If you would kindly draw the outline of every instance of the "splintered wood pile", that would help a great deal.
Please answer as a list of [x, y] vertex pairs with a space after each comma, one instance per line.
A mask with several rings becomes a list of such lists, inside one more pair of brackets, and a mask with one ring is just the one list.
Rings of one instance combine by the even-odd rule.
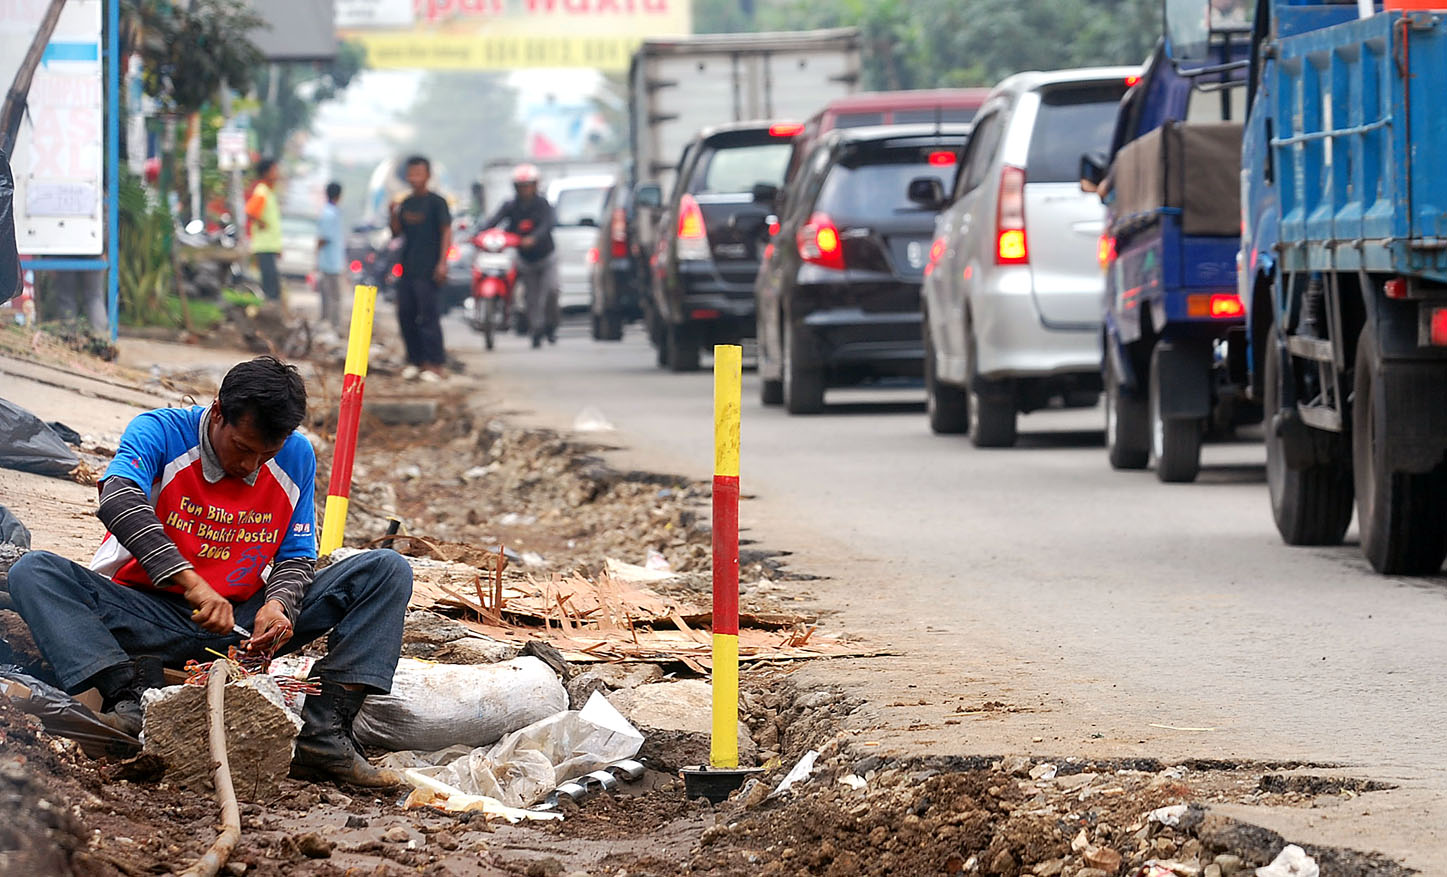
[[[409, 608], [442, 612], [457, 617], [465, 625], [496, 640], [518, 644], [542, 638], [573, 662], [618, 661], [680, 662], [701, 673], [711, 667], [710, 613], [707, 606], [663, 595], [636, 579], [667, 580], [670, 576], [610, 561], [610, 571], [591, 579], [577, 574], [566, 576], [510, 578], [505, 582], [495, 563], [486, 569], [428, 560], [414, 565], [414, 589]], [[745, 610], [740, 613], [739, 654], [746, 661], [790, 661], [815, 658], [878, 655], [878, 651], [819, 632], [808, 616], [780, 611], [753, 614]]]

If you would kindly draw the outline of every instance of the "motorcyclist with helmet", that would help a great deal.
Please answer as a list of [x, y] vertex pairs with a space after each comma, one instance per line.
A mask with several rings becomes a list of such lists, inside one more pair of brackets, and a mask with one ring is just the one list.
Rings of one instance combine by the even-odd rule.
[[552, 232], [555, 222], [553, 207], [539, 192], [539, 171], [535, 165], [524, 163], [514, 168], [513, 179], [515, 197], [505, 203], [481, 226], [485, 229], [502, 228], [522, 237], [518, 246], [518, 278], [523, 287], [525, 310], [533, 348], [541, 346], [543, 338], [555, 344], [557, 328], [560, 321], [559, 292]]

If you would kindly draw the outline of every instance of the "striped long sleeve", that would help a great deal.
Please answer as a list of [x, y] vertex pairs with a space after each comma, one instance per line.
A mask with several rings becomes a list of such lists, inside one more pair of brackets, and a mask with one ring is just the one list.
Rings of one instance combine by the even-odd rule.
[[180, 552], [164, 531], [163, 527], [144, 491], [138, 484], [124, 477], [112, 476], [102, 483], [97, 516], [119, 543], [136, 558], [153, 583], [159, 585], [169, 578], [193, 566]]
[[299, 605], [305, 592], [313, 581], [315, 570], [315, 560], [311, 558], [288, 558], [274, 563], [266, 584], [265, 595], [266, 601], [276, 600], [281, 603], [287, 618], [295, 626]]

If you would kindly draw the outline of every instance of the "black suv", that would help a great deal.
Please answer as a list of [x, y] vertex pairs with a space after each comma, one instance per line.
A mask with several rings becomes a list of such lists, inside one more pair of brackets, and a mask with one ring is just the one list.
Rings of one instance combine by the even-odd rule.
[[659, 188], [656, 183], [643, 183], [632, 189], [621, 180], [609, 191], [604, 204], [597, 244], [589, 254], [591, 266], [591, 311], [592, 335], [595, 340], [616, 341], [622, 338], [624, 324], [642, 315], [641, 293], [647, 289], [648, 277], [644, 233], [652, 227], [661, 203]]
[[836, 130], [820, 138], [778, 200], [779, 219], [755, 286], [762, 403], [769, 405], [784, 404], [792, 414], [822, 411], [826, 387], [849, 385], [879, 377], [922, 376], [924, 350], [921, 330], [920, 287], [930, 260], [936, 210], [911, 198], [909, 192], [931, 178], [946, 186], [970, 131], [968, 124], [885, 126]]
[[647, 319], [660, 364], [674, 371], [697, 370], [703, 345], [736, 343], [755, 334], [753, 287], [767, 230], [767, 220], [789, 159], [792, 138], [800, 126], [756, 121], [701, 130], [684, 150], [673, 189], [660, 220], [657, 243], [652, 259], [652, 294]]

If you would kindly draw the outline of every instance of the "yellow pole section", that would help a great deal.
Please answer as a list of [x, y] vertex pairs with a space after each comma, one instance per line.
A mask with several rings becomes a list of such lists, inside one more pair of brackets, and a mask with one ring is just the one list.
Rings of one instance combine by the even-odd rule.
[[738, 768], [738, 736], [738, 527], [742, 349], [734, 345], [721, 345], [714, 348], [715, 404], [715, 473], [713, 487], [713, 609], [712, 726], [710, 762], [714, 768], [733, 769]]
[[355, 289], [347, 355], [345, 363], [337, 433], [319, 551], [323, 558], [342, 545], [348, 506], [348, 500], [357, 441], [375, 310], [377, 287], [357, 285]]

